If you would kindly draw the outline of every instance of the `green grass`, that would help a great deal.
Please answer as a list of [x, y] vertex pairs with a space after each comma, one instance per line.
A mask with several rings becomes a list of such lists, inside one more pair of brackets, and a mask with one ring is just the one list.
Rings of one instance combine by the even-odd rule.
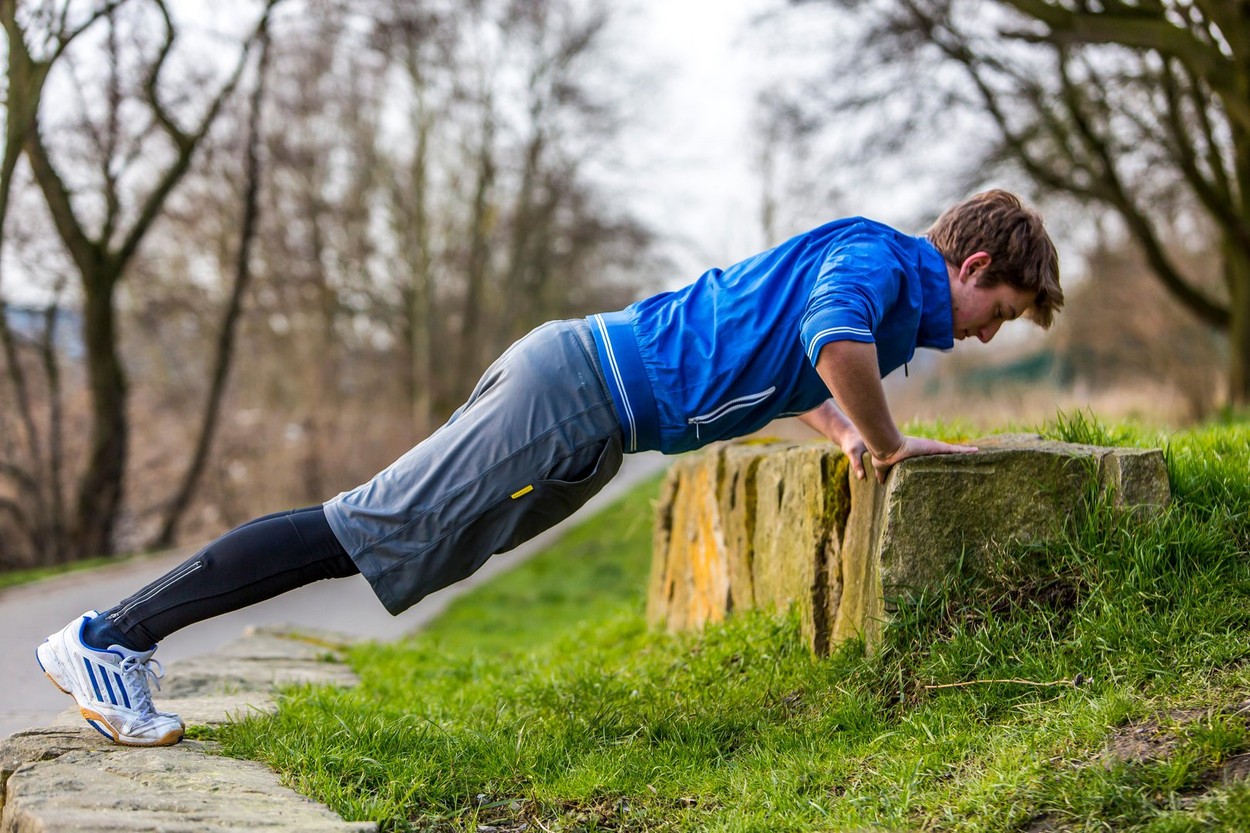
[[60, 565], [14, 569], [0, 572], [0, 590], [31, 583], [67, 573], [120, 563], [124, 561], [127, 557], [113, 556], [101, 556], [92, 558], [88, 558]]
[[[1016, 551], [982, 575], [959, 575], [904, 606], [873, 656], [851, 643], [827, 659], [814, 659], [801, 644], [796, 620], [748, 613], [700, 634], [674, 636], [647, 630], [641, 610], [649, 561], [652, 482], [562, 540], [557, 547], [462, 599], [429, 630], [406, 642], [357, 648], [350, 659], [362, 679], [358, 689], [291, 688], [276, 716], [256, 718], [216, 732], [227, 753], [266, 760], [304, 791], [351, 819], [376, 819], [384, 830], [511, 830], [720, 830], [1165, 831], [1250, 830], [1250, 784], [1222, 777], [1224, 764], [1250, 751], [1247, 716], [1236, 709], [1250, 694], [1250, 424], [1220, 425], [1163, 437], [1128, 426], [1107, 427], [1080, 413], [1045, 426], [1046, 435], [1070, 441], [1165, 446], [1176, 500], [1163, 515], [1143, 523], [1101, 509], [1072, 527], [1061, 543]], [[1113, 757], [1106, 748], [1135, 739], [1154, 754]]]

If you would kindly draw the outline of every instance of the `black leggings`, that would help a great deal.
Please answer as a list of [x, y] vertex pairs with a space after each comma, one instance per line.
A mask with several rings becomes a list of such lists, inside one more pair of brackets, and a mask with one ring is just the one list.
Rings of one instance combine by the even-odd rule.
[[218, 538], [187, 561], [118, 604], [104, 615], [132, 641], [139, 645], [153, 644], [187, 625], [257, 603], [320, 579], [347, 577], [360, 572], [332, 532], [320, 505], [261, 517], [243, 525]]

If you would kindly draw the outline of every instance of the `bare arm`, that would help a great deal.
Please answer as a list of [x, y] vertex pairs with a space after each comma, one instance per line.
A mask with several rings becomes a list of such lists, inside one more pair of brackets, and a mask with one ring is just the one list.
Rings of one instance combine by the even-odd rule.
[[797, 417], [804, 423], [838, 445], [847, 457], [856, 476], [861, 479], [865, 476], [863, 455], [867, 449], [858, 431], [848, 418], [841, 412], [832, 397], [816, 408]]
[[875, 344], [836, 340], [827, 344], [821, 349], [816, 368], [845, 417], [857, 431], [872, 458], [877, 479], [883, 481], [890, 468], [904, 459], [927, 454], [972, 452], [974, 447], [952, 445], [935, 440], [904, 436], [897, 427], [890, 413], [879, 375]]

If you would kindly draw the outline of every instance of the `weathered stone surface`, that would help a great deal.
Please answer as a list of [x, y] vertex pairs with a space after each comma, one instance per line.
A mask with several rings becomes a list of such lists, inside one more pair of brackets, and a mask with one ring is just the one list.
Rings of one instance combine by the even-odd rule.
[[1103, 457], [1100, 482], [1104, 490], [1110, 491], [1114, 506], [1148, 514], [1169, 504], [1171, 492], [1167, 476], [1166, 463], [1162, 451], [1157, 449], [1113, 449], [1112, 453]]
[[656, 621], [666, 621], [670, 629], [680, 630], [723, 619], [728, 605], [728, 574], [716, 500], [716, 489], [719, 461], [715, 455], [701, 455], [681, 461], [673, 466], [668, 476], [669, 503], [657, 526], [655, 537], [658, 546], [663, 540], [666, 554], [664, 562], [653, 573], [652, 596], [666, 600], [662, 608], [664, 615]]
[[298, 659], [291, 660], [257, 659], [225, 656], [184, 660], [177, 665], [177, 673], [170, 673], [157, 698], [158, 703], [188, 697], [199, 697], [211, 694], [231, 694], [248, 691], [265, 692], [277, 686], [310, 683], [349, 685], [353, 679], [348, 669], [341, 665]]
[[0, 808], [4, 803], [3, 798], [8, 778], [23, 765], [32, 762], [53, 759], [72, 751], [88, 749], [100, 749], [110, 744], [96, 732], [87, 728], [75, 708], [73, 712], [78, 719], [78, 725], [71, 727], [40, 727], [19, 732], [12, 735], [0, 742]]
[[10, 833], [101, 833], [108, 831], [179, 833], [211, 833], [215, 831], [261, 830], [306, 833], [344, 833], [376, 830], [372, 823], [346, 823], [333, 813], [278, 784], [272, 772], [261, 764], [206, 754], [202, 744], [186, 740], [177, 746], [155, 749], [74, 750], [50, 760], [26, 764], [9, 778], [9, 797], [0, 816], [0, 830]]
[[743, 443], [717, 446], [710, 453], [685, 457], [671, 466], [662, 489], [653, 538], [653, 552], [657, 555], [651, 574], [648, 614], [652, 624], [666, 624], [671, 631], [698, 627], [709, 621], [720, 621], [730, 610], [757, 606], [754, 565], [756, 529], [754, 487], [759, 462], [794, 444]]
[[755, 501], [757, 475], [760, 462], [772, 453], [778, 453], [786, 447], [782, 445], [761, 446], [756, 444], [730, 444], [719, 449], [721, 473], [717, 499], [717, 506], [722, 531], [729, 589], [729, 610], [751, 609], [757, 606], [756, 591], [754, 579], [757, 512]]
[[[137, 749], [115, 746], [86, 725], [74, 706], [59, 716], [50, 727], [21, 732], [0, 743], [0, 833], [116, 831], [224, 831], [247, 830], [298, 831], [376, 831], [374, 823], [345, 823], [331, 812], [280, 785], [276, 776], [264, 766], [205, 754], [205, 745], [190, 740], [165, 749]], [[356, 681], [348, 668], [333, 659], [346, 640], [331, 634], [301, 634], [291, 638], [274, 628], [253, 632], [214, 655], [171, 665], [168, 686], [155, 699], [159, 708], [178, 712], [189, 726], [215, 724], [274, 707], [273, 684], [309, 682], [349, 685]]]
[[1141, 515], [1160, 510], [1170, 498], [1165, 462], [1159, 450], [1107, 448], [1046, 441], [1035, 435], [1006, 435], [974, 441], [979, 453], [914, 458], [896, 466], [885, 485], [850, 479], [845, 459], [832, 444], [762, 446], [729, 444], [685, 459], [671, 473], [660, 507], [649, 614], [653, 622], [666, 621], [671, 629], [693, 628], [747, 606], [779, 610], [798, 605], [806, 639], [818, 653], [847, 638], [860, 637], [873, 644], [889, 614], [889, 601], [931, 587], [953, 571], [1011, 543], [1048, 541], [1087, 509], [1091, 494], [1104, 493], [1114, 507]]
[[850, 511], [843, 539], [840, 560], [840, 592], [837, 605], [831, 617], [830, 646], [854, 638], [869, 639], [870, 632], [876, 633], [885, 617], [878, 560], [874, 556], [884, 520], [885, 488], [877, 482], [865, 457], [868, 474], [861, 480], [848, 476]]
[[[180, 661], [171, 671], [155, 698], [159, 706], [166, 701], [250, 692], [266, 693], [279, 686], [304, 683], [349, 686], [355, 684], [355, 677], [331, 647], [297, 638], [282, 638], [266, 633], [258, 633], [225, 645], [212, 655]], [[169, 703], [168, 708], [174, 710], [180, 708], [174, 703]]]
[[845, 492], [846, 468], [840, 454], [831, 454], [826, 446], [808, 445], [765, 455], [757, 465], [756, 484], [753, 578], [757, 606], [780, 611], [796, 605], [799, 610], [804, 638], [819, 654], [827, 652], [830, 618], [835, 612], [841, 589], [839, 560], [848, 507], [840, 495]]
[[[973, 441], [982, 450], [971, 455], [938, 455], [907, 460], [893, 472], [886, 485], [880, 535], [876, 550], [882, 597], [887, 600], [931, 587], [965, 560], [975, 561], [994, 549], [1012, 543], [1036, 543], [1055, 539], [1069, 521], [1085, 512], [1092, 489], [1111, 490], [1112, 506], [1148, 511], [1165, 505], [1169, 496], [1166, 466], [1158, 450], [1116, 449], [1010, 437]], [[879, 629], [868, 627], [870, 637]]]
[[878, 546], [882, 584], [887, 596], [932, 586], [963, 557], [974, 557], [990, 546], [1017, 541], [1042, 541], [1054, 537], [1085, 499], [1087, 487], [1097, 477], [1096, 458], [1047, 448], [1035, 450], [991, 449], [968, 455], [938, 455], [907, 460], [889, 477], [884, 498], [884, 521]]
[[849, 508], [845, 461], [837, 450], [824, 444], [754, 443], [721, 444], [707, 453], [686, 458], [672, 467], [662, 493], [654, 538], [656, 558], [652, 574], [649, 611], [653, 623], [664, 623], [674, 631], [718, 621], [732, 610], [759, 607], [777, 610], [798, 607], [805, 636], [817, 651], [825, 651], [830, 622], [840, 593], [840, 572], [836, 564]]

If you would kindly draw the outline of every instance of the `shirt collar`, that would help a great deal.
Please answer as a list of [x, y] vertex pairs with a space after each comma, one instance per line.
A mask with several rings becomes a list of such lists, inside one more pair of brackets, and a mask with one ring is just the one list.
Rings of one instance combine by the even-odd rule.
[[917, 336], [917, 346], [936, 349], [951, 349], [954, 345], [950, 282], [945, 259], [927, 238], [918, 238], [921, 255], [919, 266], [922, 291], [922, 303], [921, 316]]

